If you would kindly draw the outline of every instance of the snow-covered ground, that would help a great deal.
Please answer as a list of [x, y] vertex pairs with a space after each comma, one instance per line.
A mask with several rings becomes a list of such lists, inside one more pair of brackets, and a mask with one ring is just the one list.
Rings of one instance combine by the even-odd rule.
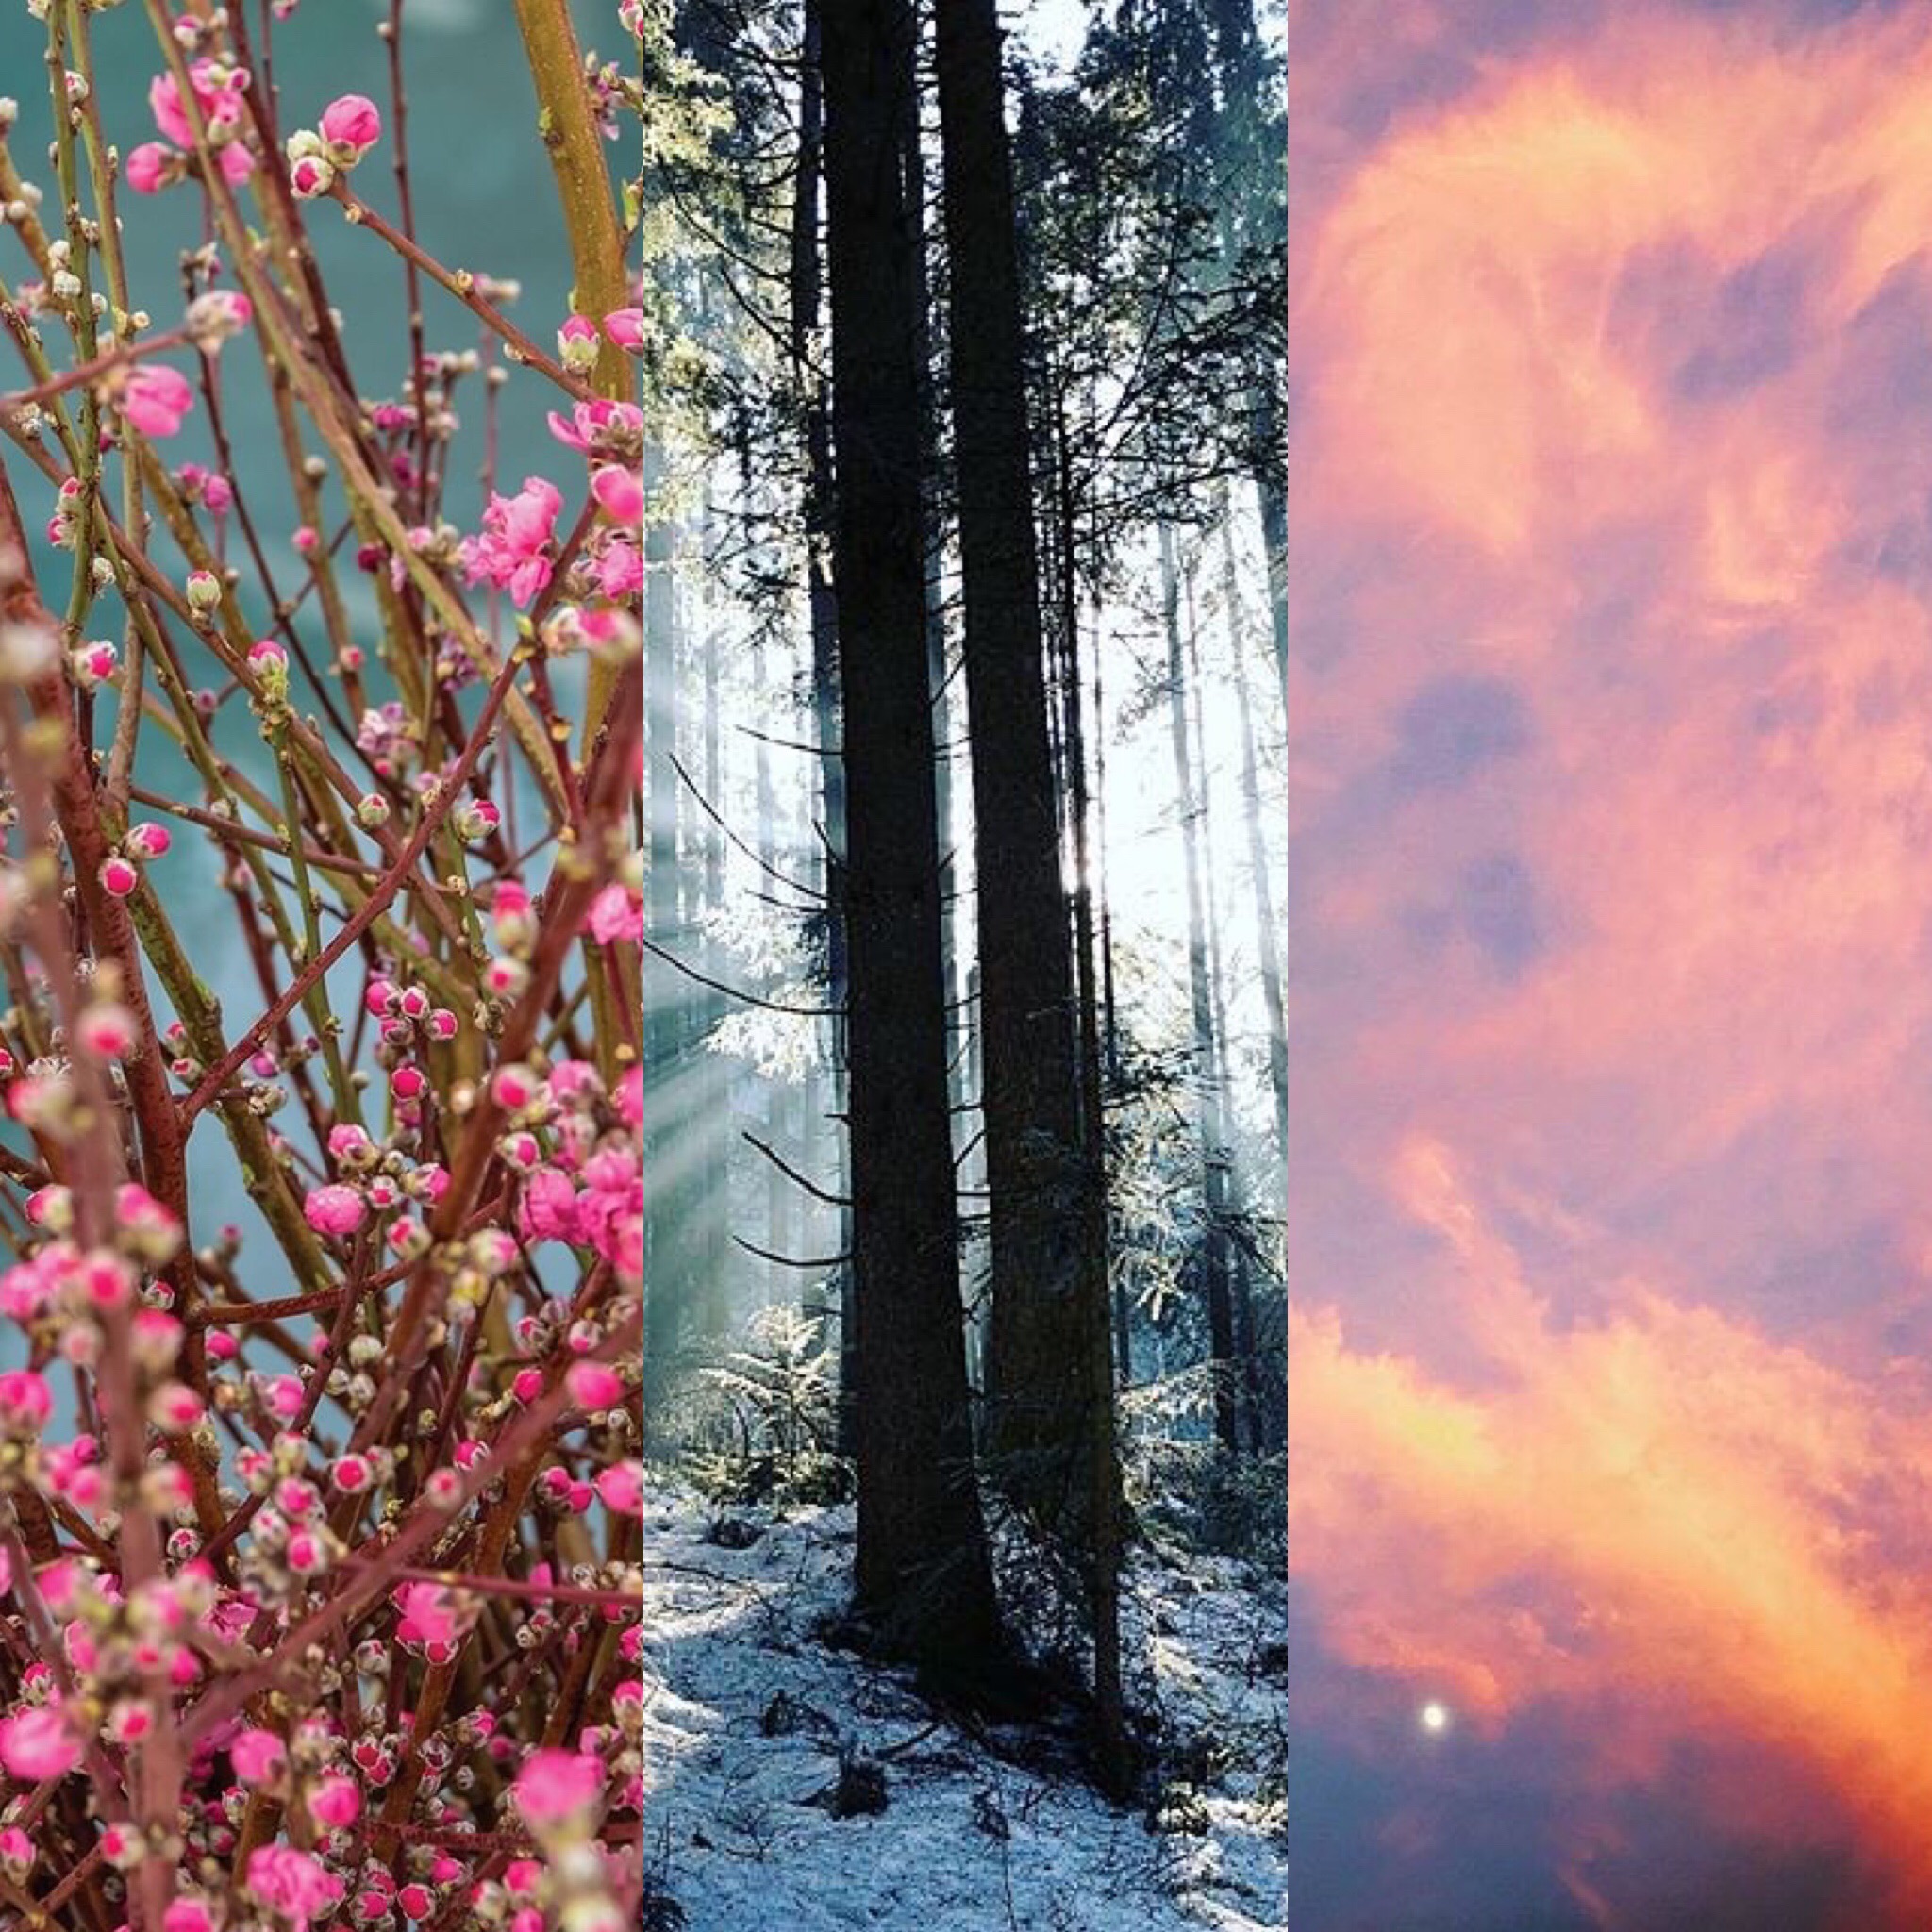
[[[1279, 1595], [1230, 1563], [1141, 1564], [1131, 1580], [1134, 1660], [1187, 1750], [1186, 1783], [1169, 1780], [1158, 1830], [1142, 1809], [1114, 1809], [1074, 1778], [1007, 1761], [923, 1706], [905, 1679], [817, 1641], [815, 1624], [839, 1608], [852, 1554], [850, 1511], [727, 1512], [760, 1534], [741, 1550], [707, 1540], [719, 1513], [687, 1491], [664, 1487], [646, 1500], [644, 1550], [647, 1806], [642, 1835], [662, 1888], [682, 1908], [687, 1932], [842, 1932], [852, 1927], [958, 1932], [1262, 1932], [1282, 1924], [1282, 1620]], [[885, 1809], [838, 1818], [822, 1796], [838, 1781], [841, 1753], [883, 1767]]]

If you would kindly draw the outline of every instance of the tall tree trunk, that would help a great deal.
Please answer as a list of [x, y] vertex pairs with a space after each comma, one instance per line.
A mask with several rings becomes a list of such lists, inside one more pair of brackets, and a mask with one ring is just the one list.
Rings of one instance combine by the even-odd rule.
[[[687, 1283], [682, 1222], [683, 1191], [676, 1178], [676, 1081], [683, 1044], [684, 988], [671, 964], [647, 953], [644, 962], [644, 1129], [646, 1172], [655, 1177], [645, 1192], [645, 1241], [648, 1286], [645, 1307], [644, 1351], [649, 1386], [660, 1390], [675, 1357]], [[647, 526], [645, 538], [647, 929], [654, 944], [669, 949], [676, 947], [681, 914], [677, 865], [676, 706], [676, 617], [674, 577], [675, 528], [661, 516]], [[647, 491], [661, 491], [665, 477], [662, 454], [654, 444], [644, 454], [644, 479]]]
[[836, 466], [835, 554], [845, 725], [850, 1094], [858, 1391], [855, 1420], [858, 1470], [857, 1607], [887, 1642], [943, 1675], [981, 1675], [1002, 1637], [974, 1467], [960, 1307], [941, 965], [930, 691], [924, 645], [924, 558], [916, 461], [920, 406], [913, 270], [917, 242], [906, 211], [899, 138], [913, 80], [914, 21], [907, 0], [821, 0]]
[[[830, 423], [819, 364], [823, 289], [819, 236], [824, 126], [819, 0], [804, 0], [801, 33], [799, 119], [788, 270], [789, 343], [793, 377], [803, 406], [806, 473], [804, 517], [813, 719], [818, 753], [821, 820], [818, 841], [824, 906], [825, 1053], [841, 1200], [849, 1203], [852, 1179], [847, 1095], [847, 931], [845, 908], [846, 785], [841, 736], [841, 674], [833, 558], [834, 481]], [[832, 1300], [839, 1311], [840, 1351], [839, 1452], [852, 1456], [857, 1324], [853, 1301], [851, 1211], [841, 1206]], [[816, 1138], [821, 1124], [816, 1101], [808, 1112], [808, 1130]]]
[[1191, 570], [1187, 577], [1188, 606], [1185, 631], [1198, 791], [1200, 841], [1213, 1055], [1213, 1080], [1208, 1101], [1211, 1131], [1220, 1153], [1227, 1221], [1222, 1241], [1229, 1280], [1232, 1333], [1239, 1385], [1239, 1421], [1245, 1426], [1248, 1448], [1259, 1452], [1252, 1298], [1252, 1274], [1247, 1249], [1233, 1222], [1245, 1205], [1246, 1191], [1234, 1140], [1229, 1059], [1231, 1035], [1227, 1016], [1224, 935], [1226, 931], [1215, 887], [1222, 874], [1215, 846], [1215, 811], [1205, 720], [1206, 697]]
[[1223, 491], [1222, 555], [1224, 594], [1234, 690], [1241, 734], [1241, 791], [1256, 909], [1258, 966], [1267, 1024], [1270, 1080], [1274, 1109], [1278, 1168], [1274, 1206], [1286, 1216], [1289, 1135], [1287, 1058], [1281, 946], [1273, 891], [1273, 878], [1261, 812], [1257, 742], [1245, 663], [1247, 641], [1242, 626], [1239, 577], [1233, 539], [1231, 498]]
[[1000, 1477], [1033, 1513], [1051, 1525], [1084, 1509], [1084, 1448], [1094, 1423], [1090, 1405], [1067, 1400], [1068, 1364], [1085, 1359], [1091, 1317], [1084, 1307], [1080, 1246], [1082, 1170], [1075, 1008], [1042, 647], [1010, 160], [1005, 121], [999, 31], [993, 0], [948, 0], [937, 9], [937, 53], [952, 311], [949, 347], [963, 591], [965, 667], [974, 805], [986, 1153], [989, 1183], [992, 1297], [987, 1371], [989, 1434]]
[[[731, 1165], [731, 1100], [729, 1069], [724, 1057], [711, 1048], [710, 1034], [725, 1013], [721, 995], [709, 986], [691, 1003], [695, 1018], [691, 1046], [696, 1105], [703, 1110], [698, 1129], [706, 1151], [703, 1165], [691, 1179], [698, 1266], [695, 1317], [699, 1335], [713, 1341], [725, 1331], [730, 1309], [728, 1269]], [[720, 698], [720, 657], [711, 589], [716, 574], [708, 568], [700, 608], [704, 796], [715, 813], [725, 810], [725, 783]], [[724, 907], [724, 837], [718, 819], [703, 812], [698, 832], [701, 920], [695, 923], [698, 953], [709, 980], [721, 981], [725, 962], [713, 932]]]
[[[776, 803], [768, 741], [762, 734], [754, 741], [754, 810], [757, 848], [761, 876], [760, 890], [769, 891], [780, 868], [776, 826]], [[789, 1222], [791, 1184], [774, 1160], [766, 1159], [764, 1165], [763, 1246], [774, 1257], [792, 1253]], [[793, 1147], [788, 1103], [792, 1091], [790, 1082], [774, 1077], [765, 1082], [767, 1143], [807, 1172], [811, 1162], [802, 1148]], [[762, 634], [754, 629], [749, 645], [752, 681], [760, 695], [770, 691], [766, 651]], [[765, 1299], [768, 1306], [785, 1299], [790, 1292], [783, 1260], [768, 1260]], [[768, 978], [767, 997], [777, 995], [777, 974]]]
[[1179, 585], [1171, 529], [1163, 523], [1158, 531], [1160, 578], [1167, 658], [1170, 733], [1183, 846], [1197, 1131], [1199, 1141], [1204, 1227], [1200, 1255], [1214, 1377], [1214, 1414], [1217, 1441], [1229, 1454], [1239, 1449], [1236, 1345], [1226, 1241], [1227, 1205], [1223, 1147], [1217, 1128], [1218, 1060], [1205, 923], [1198, 808], [1190, 739]]
[[1088, 1447], [1089, 1585], [1098, 1753], [1103, 1777], [1109, 1789], [1124, 1794], [1128, 1777], [1122, 1686], [1120, 1608], [1121, 1502], [1115, 1395], [1108, 1323], [1109, 1229], [1104, 1073], [1101, 1045], [1099, 969], [1093, 911], [1094, 877], [1080, 648], [1075, 505], [1062, 397], [1056, 415], [1055, 461], [1059, 620], [1065, 718], [1064, 741], [1075, 882], [1074, 900], [1078, 1024], [1080, 1127], [1084, 1167], [1080, 1222], [1081, 1303], [1088, 1333], [1082, 1361], [1091, 1421]]

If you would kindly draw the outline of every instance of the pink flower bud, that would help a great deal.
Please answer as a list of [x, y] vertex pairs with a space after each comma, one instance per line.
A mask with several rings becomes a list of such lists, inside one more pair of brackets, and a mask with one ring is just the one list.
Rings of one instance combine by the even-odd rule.
[[[325, 1776], [308, 1795], [308, 1807], [317, 1824], [327, 1829], [340, 1829], [354, 1824], [361, 1810], [360, 1792], [355, 1781], [343, 1775]], [[422, 1917], [424, 1913], [410, 1912], [409, 1917]]]
[[165, 1433], [177, 1434], [192, 1428], [203, 1419], [204, 1406], [195, 1391], [183, 1383], [165, 1383], [154, 1391], [147, 1404], [147, 1412], [151, 1421]]
[[332, 101], [321, 116], [320, 130], [338, 165], [352, 165], [382, 137], [381, 116], [375, 103], [358, 94], [348, 94]]
[[600, 506], [613, 520], [633, 528], [642, 523], [645, 506], [645, 496], [641, 474], [618, 464], [607, 464], [596, 469], [591, 480], [592, 493]]
[[332, 185], [335, 177], [335, 170], [328, 158], [320, 155], [304, 155], [292, 160], [290, 169], [291, 185], [295, 196], [303, 199], [315, 198], [325, 193]]
[[311, 1190], [307, 1195], [304, 1207], [305, 1218], [316, 1231], [335, 1238], [352, 1235], [361, 1227], [366, 1218], [367, 1208], [362, 1197], [353, 1189], [340, 1184], [329, 1184]]
[[287, 1751], [283, 1740], [275, 1734], [260, 1728], [249, 1728], [241, 1732], [229, 1745], [229, 1755], [238, 1776], [246, 1784], [260, 1784], [275, 1776], [286, 1762]]
[[525, 1404], [532, 1402], [541, 1393], [543, 1383], [541, 1372], [534, 1368], [526, 1368], [518, 1372], [512, 1382], [512, 1392], [518, 1401]]
[[608, 1467], [598, 1473], [594, 1485], [599, 1497], [608, 1508], [621, 1515], [633, 1515], [641, 1512], [643, 1493], [641, 1462], [627, 1460]]
[[401, 1100], [413, 1100], [423, 1093], [426, 1085], [425, 1077], [420, 1069], [412, 1065], [398, 1067], [391, 1074], [390, 1084], [392, 1092]]
[[139, 874], [135, 866], [125, 858], [114, 856], [103, 861], [98, 875], [103, 889], [115, 898], [125, 898], [135, 891], [139, 883]]
[[29, 1784], [65, 1775], [78, 1764], [83, 1754], [58, 1709], [28, 1707], [0, 1723], [0, 1762], [11, 1776]]
[[573, 313], [557, 332], [559, 357], [565, 369], [575, 375], [586, 375], [595, 364], [599, 351], [598, 334], [595, 325], [587, 317]]
[[273, 1377], [265, 1387], [264, 1397], [270, 1411], [286, 1421], [293, 1419], [303, 1408], [305, 1398], [304, 1383], [297, 1377], [291, 1374]]
[[628, 351], [641, 350], [644, 338], [644, 316], [641, 308], [625, 308], [607, 313], [603, 319], [605, 332], [613, 343]]
[[108, 641], [91, 641], [80, 647], [71, 656], [70, 664], [75, 681], [89, 690], [113, 677], [118, 662], [118, 653], [115, 646]]
[[572, 1401], [584, 1410], [607, 1409], [621, 1401], [625, 1386], [623, 1376], [606, 1365], [586, 1360], [571, 1364], [566, 1375], [566, 1385]]
[[101, 1002], [91, 1005], [81, 1014], [76, 1029], [77, 1041], [84, 1051], [96, 1059], [119, 1059], [130, 1051], [137, 1037], [134, 1017], [128, 1009], [117, 1004]]
[[158, 823], [145, 822], [130, 827], [123, 841], [123, 848], [137, 858], [151, 859], [164, 856], [171, 848], [172, 838], [167, 828]]
[[531, 1105], [537, 1096], [540, 1084], [533, 1071], [525, 1065], [513, 1063], [498, 1069], [491, 1081], [491, 1095], [498, 1105], [509, 1112], [516, 1112]]
[[313, 1576], [327, 1570], [329, 1559], [327, 1545], [320, 1536], [309, 1530], [297, 1530], [290, 1539], [286, 1547], [286, 1556], [291, 1571], [298, 1576]]

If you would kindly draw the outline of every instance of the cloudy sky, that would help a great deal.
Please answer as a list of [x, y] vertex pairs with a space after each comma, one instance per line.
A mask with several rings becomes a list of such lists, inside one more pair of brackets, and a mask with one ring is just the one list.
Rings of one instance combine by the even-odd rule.
[[1932, 1924], [1932, 9], [1747, 4], [1707, 8], [1490, 0], [1311, 0], [1291, 7], [1292, 667], [1290, 858], [1297, 1146], [1291, 1199], [1291, 1502], [1296, 1770], [1291, 1910], [1303, 1932], [1709, 1926], [1863, 1928]]

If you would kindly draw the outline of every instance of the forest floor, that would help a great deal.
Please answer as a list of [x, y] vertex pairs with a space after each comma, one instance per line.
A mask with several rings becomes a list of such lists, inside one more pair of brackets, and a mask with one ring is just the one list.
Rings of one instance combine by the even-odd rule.
[[[818, 1629], [841, 1609], [851, 1559], [850, 1510], [719, 1510], [687, 1489], [664, 1485], [645, 1504], [646, 1846], [661, 1890], [678, 1907], [660, 1922], [691, 1932], [835, 1932], [856, 1927], [955, 1932], [1259, 1932], [1282, 1923], [1283, 1614], [1280, 1591], [1240, 1564], [1208, 1558], [1141, 1560], [1130, 1575], [1128, 1633], [1141, 1690], [1183, 1748], [1187, 1783], [1170, 1767], [1157, 1811], [1117, 1808], [1024, 1736], [974, 1736], [936, 1715], [902, 1675], [824, 1644]], [[847, 1795], [885, 1807], [835, 1816], [842, 1761]]]

